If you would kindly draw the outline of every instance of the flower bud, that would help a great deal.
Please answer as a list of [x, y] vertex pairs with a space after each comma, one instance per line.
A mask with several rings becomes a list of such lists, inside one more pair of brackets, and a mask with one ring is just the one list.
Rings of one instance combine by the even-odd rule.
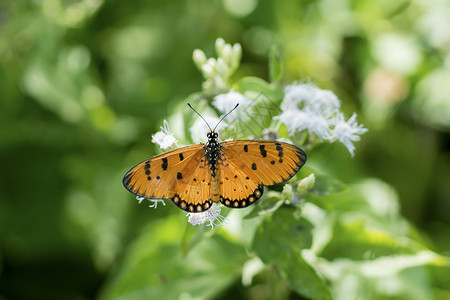
[[200, 70], [202, 67], [206, 62], [207, 61], [205, 53], [201, 50], [199, 49], [195, 49], [193, 53], [193, 60], [196, 65]]
[[222, 51], [224, 44], [225, 46], [225, 41], [221, 38], [219, 38], [217, 39], [216, 40], [215, 46], [216, 52], [220, 57], [222, 52]]
[[297, 188], [297, 192], [300, 197], [308, 191], [314, 186], [315, 182], [315, 177], [314, 172], [307, 177], [303, 179], [298, 183]]

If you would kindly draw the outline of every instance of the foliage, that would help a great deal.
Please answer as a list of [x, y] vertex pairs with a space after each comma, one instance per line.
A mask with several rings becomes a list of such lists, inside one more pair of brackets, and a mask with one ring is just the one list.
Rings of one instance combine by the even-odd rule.
[[[447, 155], [450, 127], [448, 92], [448, 4], [440, 1], [254, 1], [163, 1], [101, 1], [22, 0], [0, 2], [0, 157], [3, 171], [0, 193], [0, 297], [7, 299], [87, 299], [91, 298], [172, 299], [305, 299], [447, 299], [449, 295], [449, 216], [448, 211], [450, 162]], [[325, 143], [296, 135], [296, 144], [309, 144], [307, 165], [287, 185], [272, 187], [258, 204], [241, 211], [223, 211], [229, 221], [219, 229], [189, 224], [183, 213], [169, 203], [155, 209], [136, 203], [119, 182], [129, 166], [160, 151], [149, 142], [166, 118], [181, 145], [193, 142], [190, 129], [198, 118], [185, 104], [188, 100], [205, 115], [219, 116], [220, 111], [212, 104], [215, 93], [233, 90], [251, 99], [263, 116], [262, 104], [270, 103], [270, 117], [241, 119], [237, 128], [221, 132], [226, 137], [270, 136], [267, 132], [285, 94], [284, 85], [300, 79], [334, 91], [342, 101], [341, 109], [348, 119], [354, 110], [368, 131], [356, 145], [354, 159], [340, 143]], [[242, 60], [219, 90], [197, 92], [203, 79], [191, 58], [194, 48], [204, 49], [205, 57], [212, 57], [217, 36], [241, 45]], [[285, 124], [276, 129], [282, 138], [290, 137]]]
[[[389, 297], [412, 298], [416, 292], [408, 287], [412, 283], [420, 287], [419, 293], [426, 298], [432, 297], [428, 285], [417, 279], [404, 280], [402, 275], [415, 266], [419, 275], [426, 265], [448, 268], [450, 259], [431, 251], [411, 234], [408, 222], [399, 215], [397, 199], [383, 191], [366, 197], [360, 193], [353, 194], [358, 187], [349, 187], [330, 176], [325, 176], [310, 168], [306, 168], [279, 191], [275, 188], [249, 212], [247, 208], [239, 212], [230, 212], [229, 219], [223, 223], [223, 229], [211, 232], [204, 230], [208, 223], [182, 238], [182, 247], [176, 246], [181, 238], [180, 233], [163, 233], [162, 236], [177, 237], [171, 241], [171, 250], [164, 250], [164, 241], [159, 241], [154, 231], [181, 227], [181, 223], [173, 226], [172, 218], [149, 230], [154, 249], [148, 248], [149, 239], [145, 233], [143, 239], [136, 242], [126, 257], [134, 262], [134, 268], [126, 262], [104, 295], [105, 299], [130, 298], [175, 298], [182, 295], [200, 299], [217, 297], [234, 282], [247, 273], [245, 261], [251, 266], [257, 265], [246, 279], [246, 285], [251, 286], [255, 277], [265, 273], [274, 273], [271, 281], [263, 282], [271, 290], [268, 297], [282, 298], [292, 291], [310, 299], [347, 299], [346, 291], [356, 298]], [[240, 135], [246, 138], [250, 135], [260, 138], [267, 134], [277, 138], [280, 132], [290, 132], [288, 138], [303, 141], [303, 146], [313, 154], [318, 144], [325, 140], [334, 141], [330, 137], [338, 126], [323, 130], [316, 130], [318, 116], [324, 115], [323, 120], [342, 115], [337, 111], [330, 114], [330, 105], [339, 101], [332, 93], [321, 90], [309, 83], [288, 86], [283, 93], [276, 82], [266, 83], [263, 79], [247, 77], [233, 85], [229, 84], [230, 73], [225, 62], [236, 68], [241, 49], [239, 45], [230, 46], [220, 39], [215, 43], [219, 58], [206, 60], [204, 53], [199, 50], [194, 50], [194, 57], [200, 70], [205, 70], [204, 93], [196, 93], [196, 105], [206, 108], [201, 102], [211, 103], [219, 112], [225, 114], [239, 101], [241, 109], [233, 113], [218, 130], [223, 134]], [[143, 270], [151, 270], [161, 278], [148, 279], [138, 285], [128, 280], [142, 276]], [[194, 137], [205, 136], [209, 129], [196, 120], [191, 130]], [[190, 223], [196, 226], [207, 221], [212, 225], [216, 217], [207, 217], [201, 222], [190, 220], [195, 215], [207, 215], [207, 213], [188, 213]], [[286, 131], [280, 125], [303, 117], [303, 121], [294, 123], [293, 130]], [[203, 247], [214, 247], [220, 237], [221, 251], [206, 253]], [[274, 111], [281, 114], [295, 112], [292, 118], [286, 120], [272, 115]], [[382, 189], [379, 181], [373, 180], [363, 184]], [[198, 287], [190, 274], [202, 279], [203, 286]], [[215, 267], [205, 274], [202, 267], [205, 263]], [[394, 289], [385, 283], [387, 278], [398, 283]], [[363, 134], [362, 126], [355, 123], [355, 134]], [[272, 52], [271, 64], [279, 65], [280, 61], [274, 57], [276, 52]], [[158, 133], [173, 138], [167, 127]], [[354, 147], [349, 139], [345, 143], [352, 155]], [[350, 288], [347, 280], [355, 282], [358, 286]], [[164, 150], [168, 143], [156, 141]], [[230, 92], [223, 91], [227, 85], [235, 89]], [[281, 70], [280, 66], [271, 66], [269, 70]], [[254, 100], [248, 100], [252, 95], [258, 95]], [[185, 127], [192, 121], [187, 118]], [[368, 285], [363, 291], [358, 287]], [[284, 98], [279, 109], [280, 97]], [[213, 284], [217, 279], [221, 284]], [[189, 272], [183, 269], [194, 268]], [[225, 257], [226, 263], [220, 262]]]

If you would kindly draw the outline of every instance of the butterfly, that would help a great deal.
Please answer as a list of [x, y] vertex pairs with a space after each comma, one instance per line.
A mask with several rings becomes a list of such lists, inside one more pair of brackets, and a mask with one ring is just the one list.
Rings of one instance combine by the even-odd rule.
[[[218, 142], [218, 134], [215, 130], [221, 121], [239, 105], [238, 103], [232, 110], [222, 117], [214, 129], [210, 129], [207, 135], [208, 140], [206, 144], [202, 143], [184, 147], [149, 158], [132, 167], [123, 177], [123, 186], [132, 193], [145, 198], [158, 199], [171, 199], [174, 204], [183, 210], [192, 213], [207, 211], [215, 202], [220, 202], [224, 205], [231, 208], [244, 208], [258, 201], [263, 194], [263, 187], [282, 183], [293, 177], [305, 163], [307, 158], [305, 152], [296, 146], [285, 142], [258, 140], [237, 140]], [[188, 103], [191, 108], [204, 120], [202, 116]]]

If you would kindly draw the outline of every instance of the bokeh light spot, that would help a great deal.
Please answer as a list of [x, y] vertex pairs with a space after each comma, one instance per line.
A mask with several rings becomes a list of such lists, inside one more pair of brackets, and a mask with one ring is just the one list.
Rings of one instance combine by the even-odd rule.
[[231, 15], [237, 17], [244, 17], [248, 15], [252, 12], [254, 11], [258, 4], [258, 0], [223, 0], [223, 5], [226, 11]]

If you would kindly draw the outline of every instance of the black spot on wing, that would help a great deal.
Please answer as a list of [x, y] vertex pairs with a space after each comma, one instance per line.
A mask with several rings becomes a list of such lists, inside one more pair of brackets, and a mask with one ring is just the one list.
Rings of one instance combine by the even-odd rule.
[[162, 158], [162, 164], [161, 166], [163, 170], [167, 170], [168, 166], [168, 161], [166, 157], [164, 158]]
[[248, 146], [246, 145], [244, 145], [244, 151], [247, 152], [248, 152]]
[[267, 155], [267, 151], [265, 149], [265, 145], [260, 145], [259, 148], [260, 148], [260, 152], [263, 157], [266, 157]]

